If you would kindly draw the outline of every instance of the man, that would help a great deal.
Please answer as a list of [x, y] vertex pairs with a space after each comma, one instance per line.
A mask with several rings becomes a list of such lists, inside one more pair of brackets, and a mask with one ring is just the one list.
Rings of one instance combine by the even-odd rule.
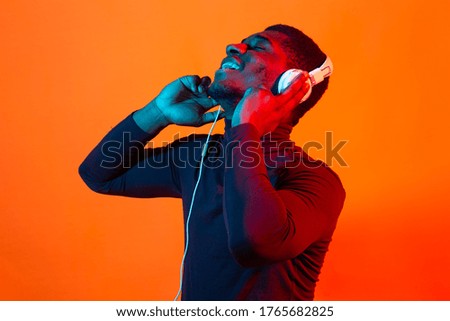
[[[313, 70], [325, 62], [326, 56], [311, 39], [296, 29], [285, 25], [275, 25], [226, 48], [226, 56], [212, 83], [208, 77], [188, 76], [182, 77], [167, 85], [156, 98], [143, 108], [131, 114], [109, 132], [80, 166], [80, 175], [89, 187], [99, 193], [136, 197], [182, 197], [185, 224], [189, 224], [188, 245], [183, 272], [182, 300], [313, 300], [316, 283], [345, 197], [345, 192], [337, 176], [323, 163], [310, 158], [289, 139], [290, 132], [300, 117], [318, 101], [328, 85], [328, 79], [313, 88], [310, 98], [299, 104], [309, 89], [308, 76], [305, 72], [279, 95], [275, 88], [280, 75], [287, 69]], [[185, 126], [199, 126], [213, 121], [216, 113], [207, 111], [218, 104], [225, 110], [220, 116], [225, 118], [225, 135], [212, 135], [202, 162], [202, 149], [207, 135], [192, 135], [161, 148], [144, 148], [145, 144], [170, 124]], [[198, 186], [188, 221], [194, 189]]]

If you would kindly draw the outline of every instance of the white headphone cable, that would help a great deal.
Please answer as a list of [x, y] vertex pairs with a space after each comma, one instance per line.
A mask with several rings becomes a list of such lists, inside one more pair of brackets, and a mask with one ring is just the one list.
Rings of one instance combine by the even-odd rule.
[[221, 108], [219, 107], [214, 121], [210, 129], [206, 140], [203, 146], [203, 150], [202, 151], [200, 164], [198, 177], [193, 193], [190, 205], [188, 216], [186, 222], [185, 232], [186, 236], [186, 242], [183, 256], [182, 261], [180, 267], [180, 282], [178, 292], [173, 301], [177, 301], [181, 293], [182, 289], [183, 276], [184, 264], [188, 249], [189, 243], [189, 226], [190, 218], [192, 213], [193, 205], [195, 197], [200, 180], [203, 167], [203, 161], [207, 151], [207, 147], [213, 128], [214, 128], [220, 114]]

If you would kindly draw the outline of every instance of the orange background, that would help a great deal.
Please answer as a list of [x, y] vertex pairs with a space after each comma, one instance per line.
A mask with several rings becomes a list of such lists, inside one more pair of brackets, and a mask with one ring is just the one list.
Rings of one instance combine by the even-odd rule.
[[[122, 1], [46, 1], [2, 0], [0, 11], [0, 59], [1, 145], [0, 300], [170, 300], [176, 295], [182, 247], [181, 201], [172, 199], [131, 199], [94, 194], [86, 187], [77, 174], [77, 168], [87, 154], [109, 129], [134, 110], [144, 106], [168, 82], [184, 74], [213, 75], [225, 53], [225, 46], [279, 22], [296, 26], [312, 36], [333, 60], [335, 67], [329, 90], [319, 105], [309, 112], [296, 128], [293, 137], [300, 146], [312, 139], [324, 143], [326, 131], [334, 131], [334, 141], [350, 140], [340, 152], [350, 167], [331, 164], [341, 177], [348, 195], [316, 292], [316, 298], [322, 300], [450, 300], [450, 227], [448, 185], [450, 179], [448, 137], [449, 110], [448, 83], [450, 50], [448, 42], [450, 11], [448, 1], [409, 1], [404, 4], [393, 1], [203, 1], [169, 2], [144, 0]], [[172, 140], [174, 133], [206, 132], [210, 128], [179, 128], [172, 126], [157, 137], [159, 142]], [[323, 150], [312, 154], [324, 159]], [[215, 132], [224, 130], [221, 122]]]

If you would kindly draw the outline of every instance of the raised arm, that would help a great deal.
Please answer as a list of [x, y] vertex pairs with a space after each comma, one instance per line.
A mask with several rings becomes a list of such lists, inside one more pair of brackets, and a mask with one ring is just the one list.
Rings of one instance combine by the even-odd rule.
[[176, 167], [171, 159], [172, 151], [172, 144], [162, 148], [145, 148], [146, 143], [153, 138], [164, 128], [170, 124], [174, 124], [186, 126], [199, 126], [212, 121], [214, 117], [213, 112], [206, 112], [216, 104], [205, 92], [210, 82], [208, 77], [201, 78], [197, 76], [186, 76], [176, 80], [165, 87], [158, 96], [147, 105], [126, 118], [110, 131], [92, 151], [79, 167], [79, 174], [87, 185], [93, 190], [100, 193], [135, 197], [180, 196], [176, 175]]
[[244, 266], [254, 266], [268, 264], [293, 258], [299, 255], [316, 241], [329, 241], [334, 230], [346, 194], [339, 180], [325, 165], [316, 163], [309, 167], [298, 156], [291, 168], [285, 169], [285, 174], [274, 187], [271, 182], [264, 160], [263, 150], [259, 145], [259, 133], [252, 124], [243, 124], [230, 129], [226, 137], [226, 161], [234, 166], [225, 168], [224, 187], [224, 213], [229, 239], [229, 247], [237, 262]]
[[252, 266], [271, 263], [293, 258], [299, 255], [315, 242], [330, 239], [345, 198], [345, 193], [339, 180], [329, 169], [323, 166], [312, 169], [305, 166], [289, 170], [289, 177], [282, 179], [282, 183], [275, 189], [270, 180], [264, 161], [263, 151], [260, 146], [260, 140], [263, 135], [275, 129], [301, 100], [309, 88], [306, 73], [281, 95], [273, 95], [270, 91], [263, 89], [248, 89], [233, 114], [232, 127], [225, 137], [227, 163], [232, 163], [233, 167], [226, 167], [224, 181], [224, 214], [229, 237], [229, 247], [235, 258], [241, 265]]

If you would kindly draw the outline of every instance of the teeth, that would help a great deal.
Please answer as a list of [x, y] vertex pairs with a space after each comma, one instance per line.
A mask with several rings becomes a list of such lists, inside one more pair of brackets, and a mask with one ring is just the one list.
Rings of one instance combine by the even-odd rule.
[[240, 67], [236, 64], [232, 62], [227, 62], [222, 65], [222, 69], [229, 69], [238, 70], [239, 68]]

